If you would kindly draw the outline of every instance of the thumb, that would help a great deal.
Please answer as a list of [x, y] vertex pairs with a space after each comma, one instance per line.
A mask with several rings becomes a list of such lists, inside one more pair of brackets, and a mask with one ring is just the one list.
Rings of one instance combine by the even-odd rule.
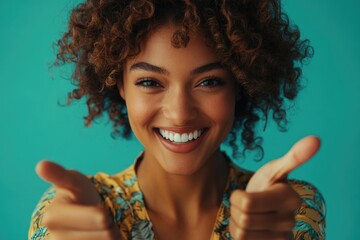
[[313, 157], [320, 147], [320, 138], [313, 136], [309, 136], [302, 139], [295, 144], [293, 146], [284, 156], [276, 160], [271, 161], [259, 169], [252, 177], [249, 182], [247, 186], [246, 191], [251, 192], [256, 192], [263, 191], [275, 183], [286, 180], [289, 173], [304, 163], [311, 159], [312, 155]]
[[72, 170], [68, 170], [64, 168], [60, 165], [49, 161], [43, 160], [38, 163], [36, 167], [36, 174], [44, 180], [54, 185], [55, 188], [59, 189], [63, 189], [69, 191], [73, 197], [73, 201], [80, 204], [91, 205], [96, 205], [102, 202], [101, 201], [98, 193], [93, 185], [87, 177], [79, 172]]

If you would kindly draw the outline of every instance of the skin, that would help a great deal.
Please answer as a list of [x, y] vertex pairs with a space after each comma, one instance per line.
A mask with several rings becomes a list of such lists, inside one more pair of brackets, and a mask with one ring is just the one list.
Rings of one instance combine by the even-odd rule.
[[[187, 48], [174, 48], [171, 44], [171, 38], [176, 26], [166, 25], [156, 30], [143, 45], [141, 53], [135, 58], [128, 61], [125, 67], [123, 83], [119, 83], [119, 92], [126, 102], [131, 128], [136, 136], [145, 148], [145, 153], [137, 171], [140, 186], [144, 194], [147, 209], [154, 226], [155, 234], [162, 239], [174, 239], [174, 235], [181, 239], [188, 239], [193, 234], [209, 239], [210, 235], [222, 197], [222, 193], [226, 183], [228, 167], [218, 147], [232, 128], [235, 103], [235, 83], [228, 71], [219, 64], [219, 60], [214, 51], [207, 46], [201, 34], [193, 33]], [[180, 133], [207, 128], [206, 133], [202, 134], [200, 144], [192, 150], [183, 152], [179, 144], [174, 144], [175, 149], [167, 149], [158, 133], [158, 128], [165, 129]], [[156, 71], [140, 64], [150, 64], [163, 70]], [[183, 208], [185, 202], [187, 207]]]
[[[147, 210], [153, 224], [157, 239], [197, 239], [209, 239], [211, 235], [227, 179], [228, 167], [219, 147], [232, 127], [236, 94], [234, 80], [226, 69], [216, 64], [219, 60], [213, 50], [207, 46], [201, 32], [190, 34], [190, 42], [186, 48], [172, 48], [170, 41], [176, 25], [164, 25], [153, 32], [143, 44], [139, 55], [127, 61], [124, 67], [124, 80], [118, 83], [119, 93], [126, 102], [130, 122], [133, 132], [145, 148], [144, 156], [137, 169], [139, 184], [144, 196]], [[295, 222], [293, 213], [300, 204], [300, 198], [286, 182], [286, 177], [291, 171], [310, 159], [321, 145], [318, 138], [311, 136], [303, 139], [293, 146], [288, 153], [281, 158], [267, 163], [253, 175], [245, 191], [235, 190], [230, 198], [231, 206], [230, 232], [234, 239], [288, 239]], [[101, 205], [99, 197], [93, 186], [82, 173], [71, 170], [67, 170], [52, 162], [42, 161], [37, 166], [37, 174], [46, 181], [52, 183], [58, 192], [54, 201], [44, 216], [44, 224], [50, 229], [52, 239], [118, 239], [118, 231], [105, 208]], [[195, 145], [188, 144], [168, 146], [158, 133], [159, 128], [181, 133], [201, 129], [207, 129]]]

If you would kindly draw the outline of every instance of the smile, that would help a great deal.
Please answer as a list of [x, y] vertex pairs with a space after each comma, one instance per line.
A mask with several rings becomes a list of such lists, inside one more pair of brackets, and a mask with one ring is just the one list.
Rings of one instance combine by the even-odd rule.
[[162, 138], [172, 142], [175, 143], [182, 144], [180, 143], [185, 143], [196, 140], [197, 139], [204, 133], [206, 129], [201, 129], [186, 133], [178, 133], [166, 130], [160, 129], [159, 128], [159, 132]]

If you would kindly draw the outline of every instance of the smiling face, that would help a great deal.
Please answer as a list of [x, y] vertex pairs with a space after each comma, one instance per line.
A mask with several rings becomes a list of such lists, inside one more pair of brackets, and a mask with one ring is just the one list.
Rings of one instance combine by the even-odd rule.
[[215, 155], [219, 153], [219, 147], [232, 127], [234, 118], [235, 98], [235, 84], [231, 74], [220, 64], [220, 60], [212, 49], [207, 45], [203, 36], [198, 33], [190, 33], [190, 41], [186, 48], [174, 48], [171, 44], [171, 39], [176, 28], [172, 25], [161, 26], [149, 36], [142, 46], [140, 54], [125, 63], [123, 77], [123, 82], [118, 84], [119, 91], [126, 103], [130, 125], [135, 135], [145, 148], [144, 161], [151, 163], [153, 167], [159, 167], [168, 173], [186, 175], [195, 173], [209, 163], [216, 161]]

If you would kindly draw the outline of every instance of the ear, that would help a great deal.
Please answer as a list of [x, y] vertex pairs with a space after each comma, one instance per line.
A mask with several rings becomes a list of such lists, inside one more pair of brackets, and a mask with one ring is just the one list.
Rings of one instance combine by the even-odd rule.
[[117, 82], [117, 87], [120, 95], [125, 102], [125, 97], [124, 84], [124, 80], [122, 79], [118, 81]]

